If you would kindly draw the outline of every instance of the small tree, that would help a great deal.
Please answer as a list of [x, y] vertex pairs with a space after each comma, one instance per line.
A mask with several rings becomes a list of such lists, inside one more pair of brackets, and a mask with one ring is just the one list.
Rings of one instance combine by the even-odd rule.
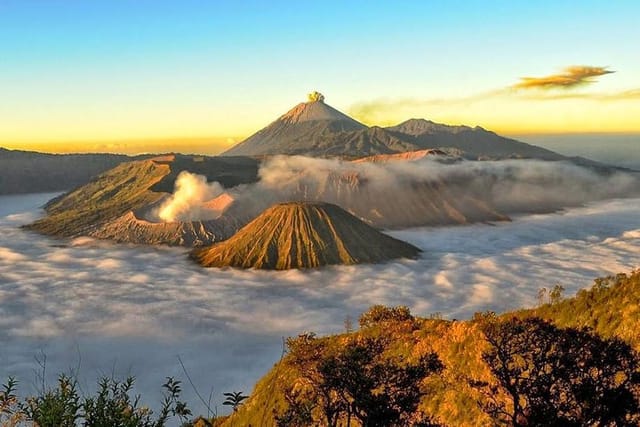
[[2, 389], [0, 392], [0, 425], [9, 427], [18, 426], [23, 420], [24, 422], [25, 415], [21, 409], [19, 400], [16, 394], [16, 388], [18, 383], [15, 378], [9, 377], [7, 382], [2, 385]]
[[28, 419], [33, 420], [39, 427], [75, 427], [77, 421], [80, 417], [80, 398], [78, 394], [76, 381], [65, 375], [60, 375], [58, 381], [58, 386], [51, 390], [45, 391], [42, 395], [27, 399], [27, 403], [23, 407]]
[[346, 333], [352, 333], [354, 330], [353, 324], [353, 320], [351, 316], [349, 315], [347, 315], [344, 320], [344, 328]]
[[231, 406], [234, 412], [236, 412], [243, 401], [249, 397], [245, 395], [240, 391], [236, 392], [227, 392], [222, 394], [226, 397], [222, 405]]
[[549, 300], [551, 304], [555, 304], [561, 301], [563, 297], [563, 293], [565, 289], [562, 285], [556, 284], [553, 288], [549, 293]]
[[359, 323], [362, 328], [370, 327], [376, 325], [387, 322], [398, 322], [415, 321], [414, 317], [412, 316], [408, 307], [404, 306], [388, 307], [381, 305], [374, 305], [366, 312], [361, 315], [359, 319]]
[[348, 343], [343, 350], [334, 355], [329, 356], [321, 362], [319, 370], [324, 379], [326, 386], [334, 390], [343, 397], [347, 406], [347, 416], [354, 415], [363, 426], [380, 427], [403, 425], [416, 412], [424, 391], [420, 384], [427, 376], [442, 371], [442, 365], [435, 353], [429, 353], [413, 363], [409, 363], [399, 358], [381, 358], [383, 348], [377, 339], [368, 339], [357, 342]]
[[537, 295], [538, 306], [541, 306], [545, 304], [545, 302], [547, 295], [547, 288], [543, 287], [538, 290]]

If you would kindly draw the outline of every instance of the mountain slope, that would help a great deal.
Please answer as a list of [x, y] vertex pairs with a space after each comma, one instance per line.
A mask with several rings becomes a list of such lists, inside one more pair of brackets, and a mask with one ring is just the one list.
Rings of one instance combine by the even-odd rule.
[[322, 170], [316, 165], [299, 171], [293, 176], [280, 178], [277, 186], [263, 187], [259, 192], [251, 191], [244, 193], [240, 190], [231, 189], [227, 197], [232, 200], [227, 211], [240, 219], [243, 215], [250, 221], [273, 204], [300, 200], [331, 203], [337, 205], [373, 227], [394, 229], [421, 226], [431, 226], [472, 223], [476, 222], [509, 220], [492, 204], [490, 192], [482, 186], [486, 178], [474, 181], [475, 176], [460, 177], [455, 180], [421, 179], [414, 177], [401, 180], [388, 179], [380, 179], [367, 173], [364, 167], [340, 170]]
[[373, 263], [401, 257], [414, 257], [419, 253], [419, 249], [381, 233], [356, 218], [335, 205], [324, 203], [295, 202], [276, 205], [268, 209], [228, 240], [211, 247], [195, 249], [190, 256], [205, 267], [223, 267], [228, 266], [246, 268], [274, 269], [309, 268], [332, 264], [344, 264]]
[[563, 327], [590, 327], [600, 335], [608, 338], [618, 337], [630, 343], [640, 353], [640, 335], [637, 330], [640, 325], [640, 268], [628, 274], [622, 274], [596, 279], [592, 287], [578, 292], [575, 297], [565, 299], [553, 304], [549, 303], [540, 306], [534, 309], [526, 310], [516, 313], [523, 316], [537, 316], [551, 320]]
[[207, 244], [230, 236], [239, 227], [231, 218], [223, 218], [208, 223], [200, 222], [172, 223], [152, 223], [141, 218], [145, 213], [173, 190], [177, 175], [184, 170], [205, 175], [209, 181], [217, 181], [227, 187], [256, 181], [258, 165], [254, 159], [229, 157], [224, 158], [212, 157], [171, 155], [145, 160], [126, 162], [96, 177], [89, 183], [51, 201], [45, 207], [47, 216], [26, 227], [45, 234], [61, 237], [73, 237], [82, 235], [133, 243], [196, 244]]
[[394, 126], [385, 128], [390, 134], [400, 139], [406, 140], [418, 146], [422, 149], [449, 147], [458, 149], [464, 152], [465, 157], [472, 159], [532, 158], [547, 160], [559, 160], [566, 159], [566, 157], [546, 149], [503, 137], [479, 127], [472, 128], [467, 126], [453, 126], [437, 123], [423, 119], [411, 119]]
[[156, 202], [162, 197], [162, 193], [153, 192], [149, 189], [170, 173], [168, 162], [161, 159], [154, 159], [124, 163], [98, 176], [87, 184], [61, 196], [49, 202], [44, 208], [48, 215], [27, 227], [45, 234], [63, 237], [70, 237], [90, 234], [92, 230], [111, 220], [120, 216], [131, 210], [136, 210]]
[[133, 158], [124, 155], [108, 154], [52, 154], [15, 150], [0, 149], [0, 195], [9, 194], [66, 191], [85, 183], [95, 176]]
[[[577, 296], [554, 304], [547, 304], [535, 309], [506, 313], [496, 318], [490, 313], [478, 313], [472, 320], [450, 320], [414, 318], [409, 320], [397, 319], [384, 320], [354, 332], [317, 338], [317, 342], [326, 343], [330, 346], [342, 346], [350, 340], [360, 340], [369, 337], [382, 337], [388, 341], [389, 355], [393, 360], [410, 360], [432, 351], [436, 352], [445, 367], [441, 374], [429, 379], [427, 385], [429, 392], [423, 396], [420, 408], [435, 417], [438, 422], [445, 426], [482, 427], [494, 424], [478, 405], [479, 400], [488, 397], [473, 386], [471, 380], [492, 383], [496, 381], [481, 355], [490, 347], [482, 331], [483, 323], [494, 320], [508, 320], [515, 316], [520, 318], [543, 317], [560, 327], [592, 327], [596, 333], [606, 338], [617, 337], [627, 341], [636, 351], [640, 351], [640, 336], [636, 333], [640, 325], [640, 269], [630, 273], [596, 280], [592, 288], [580, 291]], [[245, 425], [276, 426], [273, 413], [281, 413], [286, 401], [284, 391], [293, 386], [299, 391], [304, 385], [298, 366], [293, 364], [290, 356], [286, 356], [257, 383], [249, 399], [239, 409], [223, 422], [223, 426]], [[317, 355], [310, 352], [309, 361]]]
[[[446, 152], [436, 149], [422, 149], [424, 150], [411, 151], [389, 154], [382, 154], [364, 157], [351, 161], [354, 163], [364, 163], [362, 162], [381, 163], [403, 161], [414, 161], [423, 159], [429, 156], [447, 156]], [[449, 158], [450, 161], [455, 161], [455, 158]]]

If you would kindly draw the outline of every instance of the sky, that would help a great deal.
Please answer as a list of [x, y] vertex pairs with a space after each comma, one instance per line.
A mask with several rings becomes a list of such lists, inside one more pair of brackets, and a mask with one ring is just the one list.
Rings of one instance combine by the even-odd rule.
[[639, 1], [431, 1], [375, 2], [353, 1], [293, 2], [165, 0], [0, 0], [0, 146], [58, 152], [83, 151], [143, 152], [152, 151], [217, 152], [254, 133], [318, 89], [325, 95], [327, 103], [370, 125], [391, 125], [412, 117], [422, 117], [443, 123], [477, 125], [505, 134], [640, 133], [640, 63], [636, 43], [640, 40]]

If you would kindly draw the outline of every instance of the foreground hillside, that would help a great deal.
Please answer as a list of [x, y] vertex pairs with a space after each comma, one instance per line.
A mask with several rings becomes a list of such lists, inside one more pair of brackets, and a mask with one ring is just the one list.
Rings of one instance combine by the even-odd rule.
[[537, 308], [530, 310], [524, 310], [517, 313], [522, 316], [537, 316], [551, 320], [556, 324], [563, 327], [589, 327], [605, 338], [618, 337], [630, 343], [636, 350], [640, 351], [640, 269], [630, 274], [624, 274], [596, 279], [591, 288], [579, 291], [575, 297], [566, 299], [552, 304], [544, 304]]
[[[438, 424], [452, 426], [521, 425], [515, 422], [497, 421], [499, 407], [513, 410], [513, 403], [505, 389], [499, 386], [501, 371], [494, 369], [500, 354], [510, 354], [515, 360], [552, 363], [554, 351], [577, 349], [568, 360], [562, 353], [563, 364], [570, 364], [573, 359], [584, 365], [597, 362], [594, 358], [605, 354], [622, 365], [612, 371], [620, 375], [606, 395], [620, 400], [615, 407], [621, 415], [625, 410], [622, 401], [636, 392], [636, 399], [640, 397], [640, 371], [637, 358], [632, 363], [624, 357], [633, 357], [633, 351], [614, 339], [620, 337], [640, 352], [640, 270], [634, 272], [597, 280], [591, 289], [581, 291], [575, 297], [560, 301], [558, 288], [552, 296], [553, 304], [547, 303], [537, 308], [497, 316], [491, 313], [479, 314], [467, 321], [415, 318], [404, 309], [375, 307], [361, 317], [359, 331], [321, 338], [308, 334], [289, 340], [289, 352], [256, 386], [250, 399], [222, 425], [257, 425], [264, 426], [287, 425], [313, 425], [308, 417], [322, 411], [309, 400], [317, 391], [318, 377], [326, 386], [328, 368], [342, 372], [330, 381], [348, 389], [348, 375], [356, 375], [342, 362], [349, 360], [371, 366], [373, 358], [366, 355], [379, 354], [384, 366], [396, 366], [393, 378], [405, 378], [407, 367], [427, 369], [420, 387], [426, 390], [413, 414], [422, 413]], [[568, 402], [564, 410], [552, 408], [566, 420], [560, 424], [534, 423], [528, 425], [637, 425], [638, 419], [629, 415], [628, 421], [609, 424], [572, 421], [587, 416], [571, 413]], [[574, 377], [570, 384], [596, 384], [600, 378]], [[594, 405], [592, 416], [598, 417], [606, 412], [606, 408]], [[441, 365], [420, 363], [435, 354]], [[562, 363], [541, 377], [549, 382]], [[561, 329], [591, 327], [596, 336], [578, 329]], [[531, 411], [537, 407], [532, 397], [526, 401]], [[368, 372], [361, 382], [376, 377], [373, 370]], [[512, 353], [495, 353], [498, 344]], [[630, 400], [632, 411], [639, 401]], [[535, 371], [529, 371], [528, 378], [533, 378]], [[406, 425], [421, 425], [408, 420]], [[360, 425], [354, 418], [351, 425]], [[306, 416], [309, 423], [301, 422]]]
[[414, 317], [406, 307], [374, 306], [360, 317], [357, 331], [345, 320], [345, 333], [323, 337], [308, 332], [287, 340], [287, 353], [256, 386], [250, 398], [239, 392], [226, 392], [223, 405], [233, 407], [232, 415], [209, 419], [195, 416], [181, 396], [185, 384], [169, 376], [163, 386], [162, 400], [152, 412], [135, 393], [133, 377], [122, 380], [104, 376], [93, 391], [87, 393], [73, 376], [61, 374], [57, 384], [38, 390], [35, 396], [19, 396], [19, 380], [8, 378], [0, 389], [0, 425], [37, 425], [42, 427], [109, 426], [158, 427], [181, 425], [185, 427], [244, 426], [302, 427], [307, 426], [374, 426], [379, 427], [492, 426], [529, 427], [640, 426], [640, 344], [637, 332], [639, 325], [640, 275], [638, 271], [597, 280], [591, 289], [581, 291], [574, 297], [562, 301], [560, 286], [540, 293], [541, 307], [503, 314], [477, 313], [472, 320], [462, 321]]

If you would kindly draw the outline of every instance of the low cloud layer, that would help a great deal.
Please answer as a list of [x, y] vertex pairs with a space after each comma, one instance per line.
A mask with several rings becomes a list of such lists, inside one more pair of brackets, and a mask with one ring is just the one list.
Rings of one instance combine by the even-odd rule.
[[[185, 379], [176, 357], [180, 355], [201, 393], [207, 395], [213, 386], [214, 403], [220, 404], [222, 392], [240, 389], [249, 394], [255, 381], [280, 358], [282, 338], [306, 330], [322, 333], [341, 331], [345, 316], [355, 318], [372, 304], [407, 304], [418, 316], [438, 312], [449, 318], [466, 318], [481, 310], [499, 311], [533, 304], [538, 287], [561, 283], [571, 295], [600, 275], [628, 271], [639, 266], [637, 256], [640, 245], [640, 199], [606, 201], [559, 213], [516, 217], [512, 223], [403, 230], [390, 233], [425, 250], [418, 260], [402, 260], [379, 265], [331, 267], [317, 270], [277, 272], [203, 269], [188, 260], [185, 249], [120, 245], [84, 238], [68, 241], [54, 240], [19, 229], [19, 225], [35, 220], [39, 206], [49, 198], [43, 195], [0, 199], [0, 336], [3, 346], [0, 356], [0, 378], [16, 374], [21, 380], [21, 392], [28, 392], [33, 386], [34, 355], [45, 352], [50, 382], [55, 380], [55, 373], [79, 366], [82, 387], [86, 390], [97, 376], [135, 374], [146, 404], [157, 402], [160, 385], [167, 374]], [[184, 393], [197, 412], [205, 411], [187, 384]]]

